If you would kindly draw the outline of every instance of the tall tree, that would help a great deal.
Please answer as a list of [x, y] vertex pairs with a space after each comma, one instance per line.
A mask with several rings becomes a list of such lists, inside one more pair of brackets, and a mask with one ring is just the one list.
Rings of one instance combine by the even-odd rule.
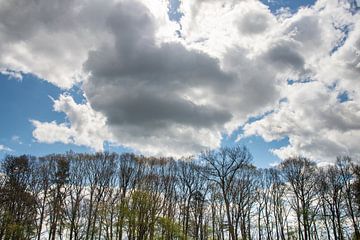
[[[315, 203], [316, 197], [316, 183], [317, 179], [316, 174], [316, 164], [308, 159], [303, 157], [297, 157], [293, 158], [289, 158], [282, 162], [280, 166], [284, 175], [285, 179], [289, 182], [291, 191], [294, 195], [294, 199], [293, 206], [296, 212], [298, 223], [299, 224], [298, 235], [299, 239], [309, 240], [312, 236], [311, 227], [313, 216], [315, 213], [314, 209], [312, 209], [313, 203]], [[299, 226], [302, 225], [303, 229]]]
[[230, 237], [233, 240], [237, 240], [237, 234], [234, 227], [233, 222], [231, 207], [231, 199], [230, 195], [234, 186], [234, 182], [236, 178], [236, 174], [240, 172], [242, 168], [250, 163], [252, 159], [252, 157], [250, 153], [246, 147], [236, 146], [238, 147], [229, 148], [231, 147], [222, 148], [218, 151], [207, 151], [202, 153], [200, 158], [206, 164], [205, 173], [206, 176], [209, 180], [214, 182], [220, 187], [225, 206], [227, 221]]
[[9, 239], [13, 240], [22, 239], [30, 239], [35, 236], [36, 224], [36, 198], [30, 190], [31, 176], [31, 164], [28, 156], [23, 155], [19, 157], [7, 156], [2, 165], [2, 171], [7, 177], [0, 189], [0, 202], [1, 214], [0, 239]]
[[342, 157], [338, 157], [336, 163], [336, 165], [340, 172], [342, 180], [344, 184], [344, 189], [347, 206], [348, 213], [350, 216], [352, 223], [353, 226], [355, 239], [360, 239], [360, 234], [358, 226], [358, 220], [356, 216], [353, 201], [354, 198], [352, 189], [351, 185], [353, 177], [352, 171], [354, 166], [352, 160], [352, 158], [348, 156], [344, 156]]
[[48, 157], [51, 162], [50, 162], [54, 167], [52, 179], [52, 188], [50, 193], [51, 197], [50, 211], [50, 215], [49, 240], [55, 240], [58, 233], [61, 239], [64, 226], [65, 216], [65, 208], [66, 190], [69, 178], [69, 162], [67, 157], [63, 155], [50, 155]]

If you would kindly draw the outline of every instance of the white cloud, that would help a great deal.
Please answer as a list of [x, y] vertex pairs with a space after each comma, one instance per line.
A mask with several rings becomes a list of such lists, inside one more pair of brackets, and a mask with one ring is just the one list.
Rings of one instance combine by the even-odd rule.
[[1, 145], [0, 143], [0, 152], [9, 152], [14, 151], [12, 149], [4, 145]]
[[[292, 156], [301, 154], [319, 161], [334, 162], [336, 155], [350, 155], [356, 158], [360, 158], [360, 152], [356, 144], [360, 138], [360, 127], [359, 123], [360, 117], [359, 98], [360, 89], [358, 83], [360, 79], [359, 51], [360, 47], [357, 43], [359, 36], [359, 13], [351, 14], [347, 2], [327, 1], [318, 1], [313, 8], [305, 8], [284, 21], [285, 29], [290, 33], [292, 40], [298, 44], [296, 51], [303, 56], [306, 75], [317, 82], [297, 84], [282, 88], [282, 94], [287, 100], [274, 109], [273, 113], [260, 120], [245, 126], [245, 135], [249, 136], [253, 134], [259, 135], [268, 141], [288, 137], [290, 144], [279, 149], [274, 149], [271, 151], [282, 159]], [[352, 101], [340, 103], [338, 95], [346, 91]], [[346, 32], [342, 30], [348, 28], [348, 38]]]
[[86, 60], [89, 49], [102, 42], [101, 36], [104, 34], [101, 30], [104, 24], [103, 13], [108, 11], [111, 6], [111, 1], [104, 1], [96, 0], [92, 1], [82, 0], [55, 0], [51, 1], [45, 0], [34, 1], [20, 0], [9, 1], [5, 0], [0, 0], [0, 38], [1, 44], [0, 69], [9, 69], [26, 73], [31, 73], [62, 88], [69, 88], [75, 83], [83, 80], [82, 64]]
[[[273, 111], [262, 119], [245, 126], [245, 135], [258, 134], [268, 141], [285, 137], [289, 138], [290, 145], [272, 151], [282, 158], [295, 154], [302, 154], [319, 159], [328, 159], [339, 154], [360, 155], [355, 143], [359, 140], [360, 62], [360, 13], [351, 13], [348, 1], [318, 0], [314, 6], [300, 9], [295, 15], [285, 12], [274, 15], [261, 1], [243, 0], [186, 0], [181, 3], [182, 18], [181, 25], [170, 21], [167, 16], [167, 1], [144, 0], [140, 1], [104, 1], [70, 0], [57, 2], [16, 0], [12, 1], [0, 1], [0, 33], [1, 47], [0, 68], [33, 73], [63, 88], [68, 88], [81, 80], [86, 101], [80, 104], [75, 102], [71, 96], [64, 94], [54, 101], [54, 110], [66, 113], [67, 120], [63, 123], [31, 121], [35, 127], [33, 134], [38, 141], [51, 143], [57, 141], [87, 146], [101, 151], [104, 140], [136, 149], [148, 154], [191, 154], [208, 147], [219, 147], [223, 133], [230, 133], [247, 122], [249, 117]], [[353, 101], [339, 103], [337, 96], [346, 90]], [[305, 82], [310, 79], [317, 81], [288, 86], [287, 80], [301, 81]], [[175, 31], [180, 31], [181, 38], [176, 38]]]
[[316, 160], [327, 161], [334, 161], [337, 155], [350, 155], [359, 158], [360, 156], [358, 149], [358, 139], [360, 139], [360, 106], [355, 102], [351, 101], [340, 103], [337, 98], [337, 91], [330, 89], [320, 82], [314, 82], [310, 83], [301, 83], [290, 86], [287, 101], [282, 103], [277, 110], [258, 121], [245, 125], [245, 136], [254, 135], [259, 135], [268, 141], [277, 140], [287, 136], [291, 145], [277, 149], [272, 149], [273, 153], [283, 159], [295, 155], [304, 155]]
[[71, 130], [72, 129], [65, 124], [58, 124], [54, 121], [50, 122], [42, 122], [35, 120], [31, 120], [31, 122], [35, 128], [33, 132], [33, 136], [38, 142], [49, 143], [61, 142], [66, 144], [73, 143], [73, 141], [72, 137], [74, 136], [75, 132]]
[[20, 72], [15, 71], [6, 69], [5, 70], [1, 70], [0, 68], [0, 74], [7, 75], [10, 79], [14, 79], [20, 81], [22, 80], [22, 73]]
[[76, 103], [71, 96], [64, 94], [59, 97], [59, 99], [54, 101], [54, 110], [60, 112], [64, 112], [68, 118], [68, 122], [59, 124], [55, 122], [40, 122], [36, 120], [30, 120], [36, 129], [33, 132], [33, 136], [37, 141], [47, 143], [61, 142], [66, 144], [70, 143], [90, 147], [97, 151], [103, 151], [103, 142], [107, 140], [111, 141], [112, 137], [107, 128], [105, 116], [95, 111], [90, 107], [89, 103], [79, 104]]

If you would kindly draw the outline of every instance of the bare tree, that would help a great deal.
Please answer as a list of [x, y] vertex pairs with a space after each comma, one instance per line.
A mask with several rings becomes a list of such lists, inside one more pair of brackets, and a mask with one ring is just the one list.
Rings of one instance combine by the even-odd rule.
[[50, 191], [51, 202], [49, 206], [50, 208], [50, 214], [49, 219], [50, 223], [49, 230], [49, 240], [55, 240], [58, 233], [60, 238], [62, 237], [62, 231], [64, 226], [65, 216], [65, 210], [66, 188], [68, 183], [69, 177], [69, 162], [65, 155], [51, 155], [47, 157], [51, 162], [52, 166], [54, 167], [51, 182], [52, 187]]
[[236, 178], [236, 176], [243, 167], [249, 164], [252, 159], [251, 155], [247, 148], [238, 146], [233, 148], [223, 148], [218, 151], [209, 151], [202, 153], [201, 158], [204, 162], [206, 166], [205, 172], [206, 176], [209, 180], [214, 182], [220, 187], [225, 206], [228, 225], [229, 233], [232, 240], [237, 240], [237, 234], [235, 231], [231, 210], [231, 197], [230, 195], [234, 186], [234, 182]]
[[197, 158], [185, 158], [176, 161], [172, 158], [148, 157], [125, 153], [120, 155], [115, 153], [78, 154], [71, 152], [64, 154], [54, 154], [39, 158], [24, 156], [6, 156], [1, 165], [0, 182], [0, 240], [33, 239], [43, 239], [47, 233], [49, 239], [73, 239], [77, 240], [104, 239], [155, 240], [192, 239], [196, 240], [215, 239], [223, 240], [278, 239], [318, 240], [323, 239], [334, 240], [357, 239], [360, 209], [359, 190], [360, 168], [348, 157], [340, 157], [334, 166], [319, 167], [307, 158], [297, 157], [286, 159], [277, 168], [257, 169], [251, 163], [252, 157], [247, 148], [237, 146], [204, 152]]
[[[293, 207], [296, 212], [298, 223], [298, 238], [300, 239], [309, 240], [312, 235], [311, 226], [312, 222], [316, 209], [312, 208], [312, 207], [315, 202], [317, 192], [316, 191], [316, 164], [308, 159], [301, 157], [297, 157], [293, 158], [290, 158], [281, 163], [280, 167], [281, 167], [283, 174], [285, 178], [289, 183], [291, 191], [294, 195]], [[301, 224], [304, 227], [301, 230]]]
[[353, 226], [355, 239], [360, 239], [360, 234], [358, 226], [358, 220], [355, 214], [354, 208], [353, 199], [354, 198], [352, 189], [351, 184], [353, 176], [352, 172], [353, 166], [354, 168], [353, 163], [351, 157], [347, 156], [343, 156], [345, 157], [338, 157], [336, 163], [337, 168], [339, 169], [344, 186], [344, 190], [346, 202], [347, 209]]

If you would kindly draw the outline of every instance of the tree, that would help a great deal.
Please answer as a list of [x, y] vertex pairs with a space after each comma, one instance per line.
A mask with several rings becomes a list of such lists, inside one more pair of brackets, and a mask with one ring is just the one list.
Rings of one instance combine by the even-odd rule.
[[30, 239], [35, 236], [36, 222], [36, 197], [29, 191], [31, 180], [31, 169], [29, 157], [24, 155], [19, 157], [7, 156], [2, 165], [2, 171], [7, 177], [3, 186], [1, 186], [0, 191], [1, 222], [0, 233], [0, 239], [10, 239], [14, 240], [21, 239]]
[[49, 208], [50, 206], [50, 214], [49, 219], [50, 223], [49, 232], [49, 239], [54, 240], [56, 239], [56, 235], [59, 234], [60, 238], [61, 238], [65, 220], [65, 210], [66, 188], [68, 183], [69, 177], [69, 162], [66, 156], [60, 155], [49, 155], [48, 158], [52, 167], [53, 166], [51, 183], [52, 187], [50, 191], [51, 202]]
[[358, 207], [358, 210], [360, 210], [360, 166], [355, 166], [354, 168], [355, 180], [353, 184], [353, 189], [355, 197], [355, 201]]
[[69, 231], [69, 238], [76, 240], [80, 238], [80, 232], [81, 220], [84, 216], [81, 210], [81, 204], [85, 195], [85, 189], [86, 185], [85, 178], [83, 172], [85, 168], [86, 160], [87, 156], [83, 154], [75, 154], [71, 152], [66, 155], [66, 156], [69, 161], [69, 176], [68, 183], [70, 187], [68, 187], [68, 197], [66, 212], [66, 216], [70, 226]]
[[209, 239], [230, 240], [270, 239], [329, 240], [357, 239], [357, 233], [360, 210], [360, 168], [348, 157], [340, 157], [333, 166], [319, 167], [309, 159], [301, 157], [295, 157], [284, 160], [277, 168], [258, 169], [251, 164], [251, 155], [245, 147], [236, 147], [204, 152], [197, 158], [184, 158], [176, 161], [172, 158], [146, 157], [133, 154], [100, 153], [88, 154], [77, 154], [72, 152], [65, 154], [54, 154], [39, 158], [24, 156], [6, 156], [1, 165], [0, 182], [0, 240], [31, 239], [42, 239], [46, 233], [48, 239], [103, 239], [156, 240], [188, 239], [201, 240]]
[[347, 209], [351, 219], [354, 231], [355, 240], [356, 239], [360, 239], [360, 234], [358, 226], [358, 222], [356, 218], [353, 203], [353, 193], [351, 185], [351, 182], [353, 177], [352, 170], [354, 166], [351, 157], [347, 156], [343, 156], [345, 157], [338, 157], [336, 163], [336, 165], [340, 172], [342, 181], [343, 181], [344, 185], [344, 190], [346, 202]]
[[[316, 164], [308, 159], [303, 157], [297, 157], [293, 158], [289, 158], [282, 162], [280, 165], [284, 178], [289, 182], [291, 191], [294, 195], [294, 201], [291, 203], [296, 212], [298, 223], [298, 235], [299, 239], [309, 240], [312, 236], [311, 225], [315, 214], [317, 209], [312, 207], [315, 202], [317, 192], [316, 191], [316, 184], [317, 180], [316, 171]], [[302, 230], [300, 225], [304, 228]]]
[[209, 180], [214, 182], [220, 187], [226, 210], [226, 213], [230, 237], [233, 240], [237, 240], [237, 234], [234, 227], [233, 222], [232, 213], [230, 208], [231, 206], [231, 197], [230, 195], [234, 186], [234, 182], [236, 178], [236, 176], [242, 168], [250, 163], [252, 159], [250, 152], [244, 147], [237, 146], [232, 148], [226, 147], [227, 148], [222, 148], [218, 151], [207, 151], [202, 153], [200, 157], [202, 161], [206, 164], [204, 169], [205, 175]]
[[205, 185], [204, 179], [198, 174], [199, 168], [194, 162], [188, 161], [183, 161], [178, 163], [179, 169], [178, 175], [179, 183], [178, 183], [181, 196], [183, 221], [182, 222], [184, 237], [186, 239], [188, 238], [189, 230], [189, 226], [191, 214], [190, 215], [191, 204], [196, 195], [196, 192], [199, 197]]
[[[318, 187], [323, 205], [323, 212], [326, 218], [326, 208], [330, 213], [330, 217], [332, 225], [334, 238], [342, 240], [344, 237], [342, 225], [342, 212], [341, 210], [343, 201], [344, 187], [344, 182], [342, 181], [341, 174], [340, 170], [335, 166], [331, 166], [326, 169], [321, 171], [320, 170], [318, 185], [319, 183], [319, 187]], [[324, 223], [327, 224], [327, 222]]]

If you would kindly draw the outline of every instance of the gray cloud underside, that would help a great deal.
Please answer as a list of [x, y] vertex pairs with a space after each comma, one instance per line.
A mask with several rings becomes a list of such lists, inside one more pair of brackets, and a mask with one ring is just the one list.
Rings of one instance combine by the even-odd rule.
[[[157, 46], [155, 42], [153, 18], [148, 10], [141, 4], [127, 2], [116, 5], [107, 22], [108, 30], [112, 33], [115, 40], [113, 46], [105, 46], [95, 51], [91, 52], [84, 68], [91, 73], [91, 77], [83, 85], [86, 95], [93, 108], [106, 116], [111, 127], [118, 139], [123, 139], [125, 131], [129, 131], [136, 137], [154, 137], [158, 138], [169, 137], [169, 144], [182, 136], [170, 136], [173, 127], [184, 127], [214, 129], [222, 127], [232, 116], [230, 112], [213, 104], [197, 104], [195, 99], [186, 99], [187, 92], [193, 88], [208, 88], [210, 92], [226, 90], [234, 80], [232, 76], [221, 71], [218, 62], [206, 54], [196, 51], [190, 51], [186, 49], [179, 43], [168, 43]], [[206, 146], [200, 146], [199, 150]]]
[[[228, 72], [221, 68], [218, 60], [201, 51], [186, 49], [181, 43], [163, 43], [159, 45], [155, 43], [154, 20], [149, 11], [140, 4], [126, 2], [116, 5], [107, 22], [107, 26], [114, 39], [113, 45], [106, 45], [90, 53], [87, 61], [84, 66], [87, 71], [91, 72], [91, 76], [83, 85], [87, 97], [93, 108], [107, 116], [108, 122], [117, 137], [123, 139], [125, 129], [129, 129], [133, 135], [161, 138], [167, 138], [168, 146], [173, 145], [172, 141], [184, 138], [189, 141], [188, 136], [177, 135], [171, 136], [174, 128], [189, 127], [195, 131], [202, 129], [217, 132], [225, 131], [224, 125], [234, 119], [234, 114], [242, 115], [244, 119], [248, 112], [268, 104], [269, 100], [273, 102], [276, 90], [266, 78], [271, 77], [251, 72], [253, 67], [250, 61], [242, 55], [235, 55], [232, 60], [230, 51], [227, 57], [230, 62], [227, 67]], [[192, 92], [199, 88], [205, 100], [201, 101]], [[195, 150], [200, 151], [206, 147], [206, 141], [204, 146], [198, 143], [198, 147], [192, 147], [191, 151]], [[261, 99], [255, 95], [264, 89]], [[245, 71], [249, 73], [242, 76]]]

